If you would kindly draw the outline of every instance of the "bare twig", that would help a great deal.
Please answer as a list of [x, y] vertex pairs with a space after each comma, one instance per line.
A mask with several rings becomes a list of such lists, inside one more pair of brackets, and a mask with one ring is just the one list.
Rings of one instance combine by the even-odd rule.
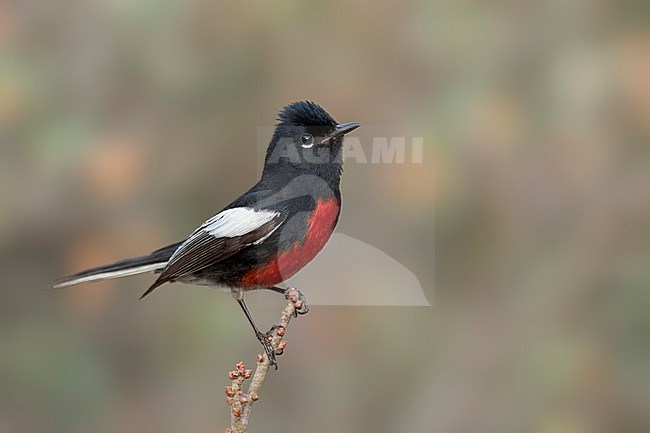
[[[257, 355], [257, 366], [254, 373], [241, 361], [236, 365], [236, 369], [229, 372], [229, 377], [232, 381], [231, 386], [226, 386], [226, 401], [231, 410], [231, 427], [226, 429], [226, 433], [246, 433], [253, 404], [259, 399], [258, 395], [271, 366], [271, 362], [265, 352]], [[286, 347], [287, 342], [283, 340], [289, 321], [299, 313], [304, 314], [308, 309], [303, 297], [297, 289], [289, 289], [287, 293], [288, 303], [282, 313], [280, 321], [276, 328], [271, 340], [271, 344], [277, 355], [281, 355]], [[244, 382], [253, 376], [247, 391], [244, 391]]]

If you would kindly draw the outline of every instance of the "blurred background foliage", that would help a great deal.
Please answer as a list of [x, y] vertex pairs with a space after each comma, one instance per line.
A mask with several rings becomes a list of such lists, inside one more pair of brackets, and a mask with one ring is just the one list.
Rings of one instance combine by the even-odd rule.
[[[581, 433], [649, 430], [650, 230], [650, 39], [648, 2], [589, 0], [568, 1], [242, 2], [147, 0], [11, 0], [0, 6], [0, 432], [220, 432], [229, 424], [223, 393], [227, 371], [239, 358], [252, 363], [259, 348], [236, 304], [227, 296], [202, 287], [166, 286], [142, 303], [136, 299], [152, 280], [145, 276], [58, 291], [49, 290], [49, 282], [62, 274], [144, 252], [177, 240], [256, 181], [261, 147], [256, 128], [273, 125], [278, 108], [299, 98], [317, 100], [340, 121], [359, 121], [361, 143], [371, 143], [373, 127], [427, 130], [423, 164], [347, 164], [343, 183], [344, 209], [338, 230], [383, 250], [417, 274], [433, 308], [317, 307], [288, 331], [288, 350], [267, 382], [252, 418], [251, 431], [320, 432], [492, 432]], [[255, 308], [260, 322], [271, 325], [282, 303], [275, 308]]]

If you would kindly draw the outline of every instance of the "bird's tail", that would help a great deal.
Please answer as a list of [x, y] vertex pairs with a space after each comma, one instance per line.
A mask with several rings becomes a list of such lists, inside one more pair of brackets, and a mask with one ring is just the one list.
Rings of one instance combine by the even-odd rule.
[[165, 247], [146, 255], [126, 259], [107, 265], [92, 268], [61, 278], [53, 283], [53, 288], [62, 288], [83, 283], [92, 282], [150, 272], [159, 271], [163, 269], [171, 256], [181, 243], [180, 242]]

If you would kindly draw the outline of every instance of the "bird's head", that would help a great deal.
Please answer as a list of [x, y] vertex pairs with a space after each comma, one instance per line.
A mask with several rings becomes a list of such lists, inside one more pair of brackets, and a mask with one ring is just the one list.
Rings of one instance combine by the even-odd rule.
[[300, 101], [285, 106], [280, 112], [273, 136], [268, 148], [265, 163], [265, 171], [289, 168], [314, 172], [327, 172], [333, 169], [340, 171], [342, 164], [342, 147], [344, 135], [359, 127], [359, 123], [349, 123], [339, 124], [319, 105], [310, 101]]

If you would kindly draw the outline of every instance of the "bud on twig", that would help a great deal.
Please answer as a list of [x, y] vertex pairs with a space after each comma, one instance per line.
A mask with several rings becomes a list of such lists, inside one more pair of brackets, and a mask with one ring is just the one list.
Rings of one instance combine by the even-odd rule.
[[[247, 369], [243, 361], [237, 363], [234, 370], [228, 372], [229, 377], [232, 381], [232, 386], [225, 386], [226, 401], [230, 409], [231, 419], [231, 427], [226, 429], [226, 433], [242, 433], [246, 432], [253, 403], [259, 400], [258, 393], [270, 369], [273, 365], [271, 359], [262, 352], [257, 355], [257, 364], [255, 369]], [[297, 317], [297, 310], [304, 307], [306, 314], [307, 306], [301, 293], [296, 289], [287, 289], [287, 295], [288, 303], [283, 312], [279, 324], [271, 329], [265, 336], [277, 355], [281, 355], [287, 346], [287, 341], [282, 340], [286, 334], [286, 328], [292, 318]], [[244, 384], [246, 379], [251, 379], [246, 391]]]

